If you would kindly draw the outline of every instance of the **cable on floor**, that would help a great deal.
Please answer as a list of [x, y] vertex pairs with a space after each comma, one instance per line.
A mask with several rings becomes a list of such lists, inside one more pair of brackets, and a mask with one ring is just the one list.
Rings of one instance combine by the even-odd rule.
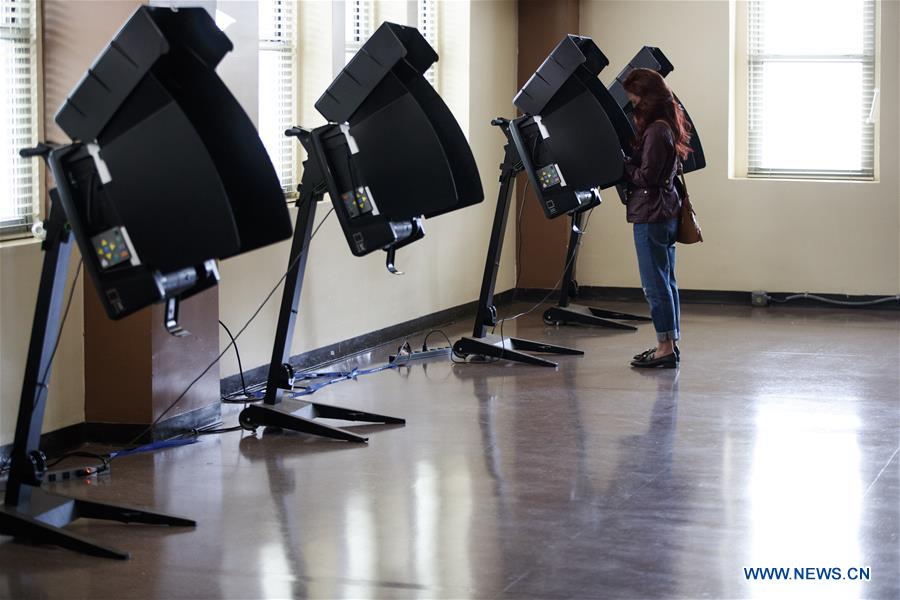
[[99, 460], [105, 465], [109, 462], [109, 454], [99, 454], [87, 451], [79, 450], [65, 453], [48, 462], [46, 466], [49, 469], [57, 465], [68, 458], [75, 457], [84, 457]]
[[392, 363], [382, 365], [366, 369], [362, 369], [354, 368], [346, 372], [341, 372], [335, 376], [323, 382], [310, 385], [291, 392], [290, 396], [293, 398], [310, 395], [323, 388], [339, 382], [350, 380], [357, 380], [359, 377], [387, 370], [399, 368], [399, 365]]
[[[492, 333], [496, 330], [498, 324], [500, 328], [501, 343], [505, 346], [505, 337], [503, 331], [504, 322], [510, 320], [515, 320], [521, 317], [529, 314], [541, 306], [557, 291], [565, 276], [565, 275], [578, 253], [576, 249], [564, 266], [563, 272], [551, 290], [540, 300], [528, 309], [512, 316], [501, 319], [495, 324]], [[582, 231], [582, 235], [578, 239], [578, 246], [583, 238], [586, 234], [590, 219], [594, 209], [592, 207], [588, 212]]]
[[900, 295], [891, 296], [887, 296], [871, 300], [859, 301], [848, 301], [833, 299], [810, 293], [801, 293], [792, 295], [779, 299], [767, 294], [767, 299], [772, 302], [779, 303], [786, 303], [793, 300], [802, 299], [810, 299], [829, 304], [845, 306], [868, 306], [891, 302], [900, 301]]
[[[131, 446], [153, 429], [186, 395], [192, 387], [216, 365], [231, 347], [233, 343], [229, 343], [209, 365], [194, 379], [188, 385], [156, 418], [153, 422], [132, 440], [128, 445]], [[292, 269], [297, 265], [302, 254], [297, 255], [274, 286], [234, 337], [235, 342], [255, 319], [284, 281]], [[310, 237], [310, 242], [334, 210], [333, 206], [316, 227]], [[115, 457], [123, 455], [118, 453]]]
[[[427, 344], [428, 340], [433, 334], [440, 334], [447, 342], [450, 352], [451, 362], [458, 364], [468, 364], [466, 360], [461, 355], [457, 354], [453, 348], [453, 344], [446, 332], [442, 329], [433, 329], [426, 333], [422, 343], [421, 351], [429, 351]], [[409, 355], [414, 353], [407, 337], [400, 346], [398, 350], [397, 358], [401, 358], [404, 348]], [[410, 362], [402, 362], [402, 366], [408, 366]]]

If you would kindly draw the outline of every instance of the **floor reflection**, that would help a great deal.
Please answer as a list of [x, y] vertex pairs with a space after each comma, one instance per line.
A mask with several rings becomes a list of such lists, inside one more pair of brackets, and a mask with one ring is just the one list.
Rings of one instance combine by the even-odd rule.
[[[276, 444], [265, 441], [255, 435], [242, 433], [239, 447], [241, 456], [252, 464], [264, 462], [268, 489], [277, 520], [273, 522], [262, 519], [256, 520], [256, 526], [264, 530], [258, 533], [258, 537], [265, 540], [259, 547], [253, 570], [259, 574], [259, 598], [294, 598], [307, 597], [310, 591], [305, 573], [310, 571], [303, 552], [305, 523], [309, 522], [311, 516], [305, 511], [298, 508], [297, 487], [297, 474], [291, 463], [296, 459], [326, 452], [358, 450], [357, 445], [290, 435]], [[243, 516], [252, 520], [255, 512], [261, 512], [261, 506]]]
[[[864, 566], [859, 537], [863, 486], [861, 475], [859, 437], [860, 420], [856, 414], [857, 398], [830, 399], [825, 401], [785, 396], [763, 396], [756, 400], [755, 443], [751, 472], [746, 495], [750, 498], [751, 542], [748, 548], [747, 565], [753, 567], [824, 568], [837, 567], [845, 571], [850, 567]], [[794, 582], [772, 582], [750, 587], [756, 597], [793, 596], [803, 592], [804, 581]], [[815, 597], [843, 597], [861, 592], [861, 583], [855, 582], [816, 590]]]
[[[847, 597], [900, 598], [900, 400], [900, 372], [884, 366], [900, 364], [900, 321], [859, 311], [771, 310], [690, 305], [682, 315], [691, 335], [681, 370], [646, 373], [628, 369], [626, 359], [635, 352], [636, 336], [577, 327], [546, 328], [537, 314], [520, 319], [506, 332], [585, 349], [585, 357], [561, 357], [559, 370], [508, 364], [455, 365], [445, 361], [417, 363], [317, 391], [316, 401], [406, 417], [406, 427], [350, 427], [369, 436], [369, 445], [348, 444], [286, 432], [257, 438], [234, 432], [150, 456], [123, 457], [103, 484], [86, 491], [69, 481], [59, 491], [186, 514], [198, 520], [197, 530], [182, 531], [86, 521], [73, 526], [84, 535], [133, 551], [132, 562], [115, 563], [0, 540], [0, 596], [106, 598], [136, 597], [245, 598], [270, 597], [355, 598], [644, 598]], [[742, 567], [872, 567], [870, 582], [747, 582]], [[367, 356], [373, 362], [384, 361], [396, 342]], [[742, 339], [741, 354], [726, 351], [723, 340]], [[448, 327], [451, 338], [468, 332], [468, 322]]]
[[[577, 370], [561, 372], [563, 393], [528, 402], [528, 408], [510, 406], [510, 401], [529, 395], [515, 380], [498, 368], [496, 377], [485, 376], [483, 370], [472, 378], [474, 393], [479, 402], [479, 421], [486, 470], [496, 495], [500, 554], [490, 558], [503, 573], [504, 595], [520, 597], [525, 589], [539, 597], [565, 595], [566, 590], [588, 590], [601, 583], [639, 596], [646, 595], [653, 585], [672, 585], [678, 566], [671, 556], [677, 551], [682, 524], [697, 517], [677, 510], [684, 503], [689, 503], [688, 492], [673, 472], [673, 443], [677, 426], [678, 372], [655, 372], [647, 378], [656, 391], [649, 414], [640, 419], [649, 423], [645, 430], [622, 436], [611, 434], [595, 412], [606, 408], [602, 399], [580, 388]], [[604, 547], [604, 561], [596, 561], [593, 548]], [[463, 380], [469, 372], [462, 367], [455, 370]], [[640, 579], [633, 577], [636, 567], [644, 571]], [[510, 396], [504, 404], [504, 392]]]

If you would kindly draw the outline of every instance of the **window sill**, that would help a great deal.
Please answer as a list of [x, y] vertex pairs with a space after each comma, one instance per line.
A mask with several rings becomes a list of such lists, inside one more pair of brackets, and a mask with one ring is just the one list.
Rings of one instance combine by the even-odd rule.
[[735, 181], [764, 181], [779, 182], [802, 183], [817, 183], [821, 184], [825, 183], [846, 184], [876, 184], [880, 183], [880, 179], [848, 179], [826, 178], [808, 178], [798, 177], [794, 178], [779, 176], [766, 176], [730, 175], [727, 179]]
[[43, 241], [36, 238], [29, 233], [26, 237], [18, 237], [0, 238], [0, 250], [7, 248], [32, 245], [35, 244], [39, 244]]

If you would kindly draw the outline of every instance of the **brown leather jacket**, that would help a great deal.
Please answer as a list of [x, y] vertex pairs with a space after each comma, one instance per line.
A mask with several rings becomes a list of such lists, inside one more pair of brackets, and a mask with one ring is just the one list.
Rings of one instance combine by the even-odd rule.
[[640, 146], [625, 165], [625, 179], [627, 186], [626, 218], [629, 223], [643, 223], [664, 221], [675, 217], [679, 214], [681, 202], [674, 185], [678, 164], [672, 132], [668, 124], [663, 121], [656, 121], [646, 127]]

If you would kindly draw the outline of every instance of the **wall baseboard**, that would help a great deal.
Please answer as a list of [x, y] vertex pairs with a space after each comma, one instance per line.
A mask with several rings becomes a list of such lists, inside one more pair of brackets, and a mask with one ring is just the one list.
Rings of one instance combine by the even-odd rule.
[[[78, 423], [56, 430], [42, 434], [40, 440], [40, 448], [50, 457], [57, 456], [85, 442], [85, 431], [87, 423]], [[13, 444], [11, 443], [0, 446], [0, 462], [5, 463], [12, 451]]]
[[[736, 291], [680, 289], [680, 297], [683, 304], [718, 304], [751, 306], [751, 291]], [[580, 286], [578, 296], [579, 300], [595, 300], [645, 302], [643, 289], [634, 287]], [[875, 305], [865, 305], [859, 306], [824, 303], [813, 299], [799, 298], [788, 302], [785, 306], [826, 308], [826, 307], [869, 310], [900, 310], [900, 301], [896, 300]], [[870, 302], [885, 296], [863, 295], [851, 295], [827, 293], [816, 293], [815, 295], [837, 302]], [[535, 302], [547, 296], [550, 290], [529, 288], [517, 290], [517, 298]], [[774, 307], [782, 306], [778, 302], [798, 292], [767, 292], [775, 301], [769, 306]], [[557, 302], [558, 292], [553, 292], [546, 302]]]
[[[152, 432], [145, 432], [148, 424], [83, 422], [42, 434], [40, 441], [40, 448], [49, 457], [55, 457], [86, 443], [96, 443], [121, 445], [130, 443], [138, 436], [137, 443], [143, 444], [168, 438], [176, 434], [207, 425], [218, 420], [221, 415], [221, 403], [214, 404], [166, 419], [156, 425]], [[12, 450], [12, 443], [0, 446], [0, 462], [5, 462]]]
[[[426, 329], [435, 327], [474, 316], [477, 305], [477, 300], [433, 313], [339, 342], [292, 356], [289, 362], [298, 370], [308, 370], [320, 365], [369, 350], [393, 340], [398, 340]], [[248, 385], [266, 381], [268, 374], [268, 364], [244, 370], [244, 379]], [[240, 373], [221, 379], [221, 391], [224, 396], [242, 390]], [[513, 289], [495, 295], [495, 305], [499, 306], [507, 303], [513, 298]]]
[[221, 403], [217, 402], [204, 407], [163, 420], [154, 427], [152, 432], [146, 432], [148, 424], [116, 423], [88, 422], [83, 424], [85, 428], [85, 442], [116, 444], [128, 444], [140, 435], [136, 443], [142, 444], [165, 439], [192, 429], [208, 425], [218, 420], [221, 415]]

